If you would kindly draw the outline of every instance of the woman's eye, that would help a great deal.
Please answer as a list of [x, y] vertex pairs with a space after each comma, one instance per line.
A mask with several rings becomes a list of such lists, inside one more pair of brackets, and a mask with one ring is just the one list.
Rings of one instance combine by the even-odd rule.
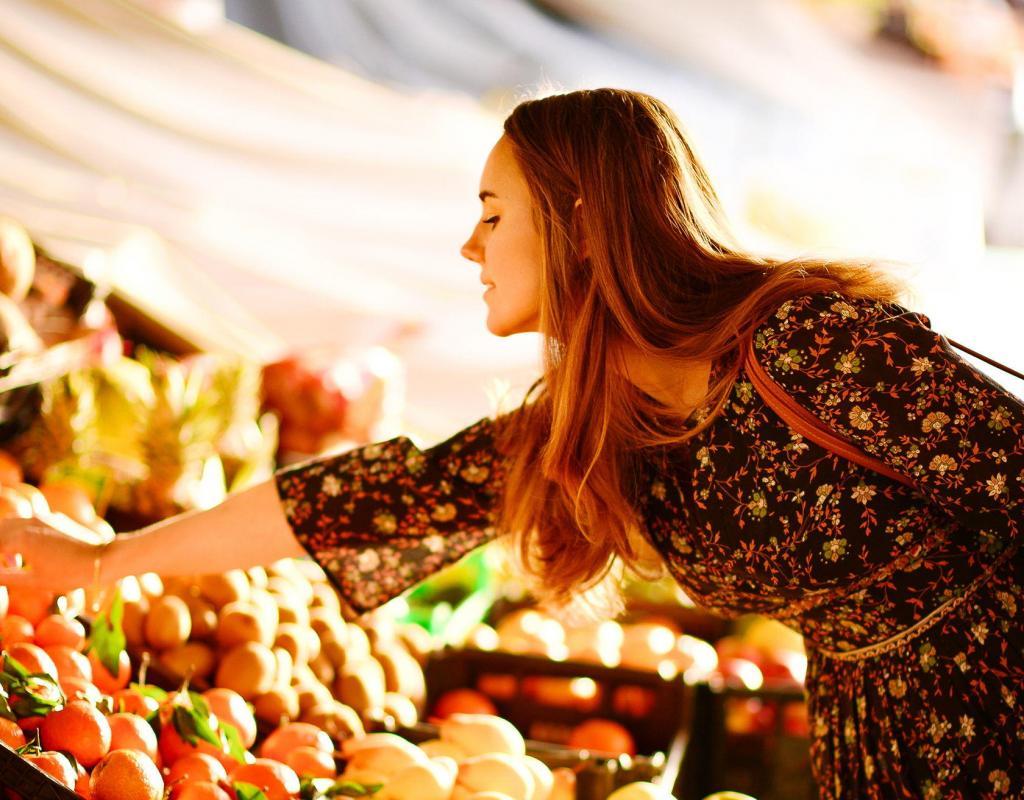
[[481, 221], [485, 224], [495, 225], [499, 221], [500, 217], [498, 216], [492, 216]]

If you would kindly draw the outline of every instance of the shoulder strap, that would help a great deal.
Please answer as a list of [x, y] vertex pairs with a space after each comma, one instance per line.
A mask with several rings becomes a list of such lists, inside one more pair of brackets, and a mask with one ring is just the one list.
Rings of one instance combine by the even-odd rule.
[[1019, 379], [1024, 380], [1024, 374], [998, 362], [974, 350], [951, 339], [945, 339], [951, 346], [964, 352]]
[[798, 404], [787, 391], [772, 379], [757, 359], [752, 344], [748, 342], [744, 349], [743, 362], [745, 370], [755, 388], [767, 405], [796, 432], [817, 445], [852, 462], [913, 488], [915, 484], [910, 478], [896, 471], [880, 460], [869, 455], [853, 444], [842, 438], [811, 412]]

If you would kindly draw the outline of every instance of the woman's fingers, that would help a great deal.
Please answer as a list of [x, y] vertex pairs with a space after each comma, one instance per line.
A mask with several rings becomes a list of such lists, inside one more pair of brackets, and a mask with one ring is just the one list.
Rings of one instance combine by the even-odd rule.
[[[59, 520], [21, 519], [0, 519], [0, 584], [11, 586], [34, 587], [64, 590], [86, 585], [104, 540], [88, 531], [88, 538], [78, 529], [82, 528], [73, 522], [70, 527]], [[60, 528], [52, 526], [55, 520]]]

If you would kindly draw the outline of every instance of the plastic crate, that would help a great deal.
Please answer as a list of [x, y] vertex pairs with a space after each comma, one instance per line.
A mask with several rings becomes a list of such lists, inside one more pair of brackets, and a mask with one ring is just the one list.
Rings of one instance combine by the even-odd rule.
[[33, 764], [20, 756], [10, 747], [0, 741], [0, 788], [13, 790], [26, 800], [81, 800], [80, 796], [73, 791], [63, 786]]
[[[805, 703], [802, 689], [789, 685], [768, 685], [755, 691], [731, 682], [717, 680], [696, 686], [692, 718], [691, 743], [686, 754], [679, 783], [681, 798], [701, 798], [713, 792], [727, 789], [752, 795], [762, 800], [816, 800], [818, 793], [810, 769], [809, 738], [787, 731], [785, 707]], [[729, 729], [730, 704], [745, 704], [755, 703], [765, 713], [757, 730], [742, 733]]]
[[[500, 715], [514, 724], [537, 752], [531, 752], [550, 766], [569, 766], [577, 772], [578, 800], [603, 800], [614, 788], [638, 780], [656, 781], [668, 788], [675, 786], [687, 747], [694, 688], [684, 682], [681, 676], [667, 680], [652, 672], [569, 661], [554, 661], [544, 657], [487, 651], [449, 649], [434, 655], [426, 664], [427, 707], [431, 709], [440, 695], [457, 688], [478, 688], [482, 677], [499, 676], [506, 690], [499, 697], [489, 694]], [[572, 728], [591, 717], [616, 721], [630, 732], [636, 745], [638, 756], [611, 758], [569, 748], [563, 744]], [[535, 678], [590, 679], [598, 689], [594, 699], [583, 707], [546, 703], [528, 695], [524, 691]], [[619, 691], [640, 692], [646, 709], [640, 714], [628, 714], [614, 704]]]

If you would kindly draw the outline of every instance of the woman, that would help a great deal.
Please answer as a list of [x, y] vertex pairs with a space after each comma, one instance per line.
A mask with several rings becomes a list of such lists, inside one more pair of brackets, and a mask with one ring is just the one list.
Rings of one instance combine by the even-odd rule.
[[[1024, 565], [1016, 553], [1024, 492], [1024, 406], [955, 355], [925, 320], [895, 305], [895, 288], [870, 265], [820, 261], [782, 262], [746, 254], [727, 234], [716, 195], [670, 110], [648, 95], [602, 88], [529, 101], [515, 108], [483, 170], [480, 195], [484, 212], [461, 252], [480, 267], [489, 331], [500, 336], [539, 330], [546, 339], [544, 373], [520, 409], [497, 420], [485, 419], [423, 453], [403, 438], [299, 466], [208, 511], [179, 517], [117, 540], [101, 554], [102, 580], [152, 570], [168, 574], [216, 571], [309, 552], [335, 578], [353, 614], [372, 608], [500, 533], [510, 533], [543, 598], [563, 602], [600, 583], [616, 562], [648, 570], [652, 550], [690, 595], [720, 614], [764, 613], [800, 630], [807, 640], [813, 763], [824, 798], [996, 798], [1013, 796], [1024, 784], [1024, 628]], [[23, 552], [29, 571], [3, 574], [3, 581], [66, 587], [90, 583], [98, 551], [34, 522], [3, 527], [5, 552]], [[843, 457], [796, 432], [753, 386], [758, 373], [789, 398], [806, 423], [841, 437]]]

